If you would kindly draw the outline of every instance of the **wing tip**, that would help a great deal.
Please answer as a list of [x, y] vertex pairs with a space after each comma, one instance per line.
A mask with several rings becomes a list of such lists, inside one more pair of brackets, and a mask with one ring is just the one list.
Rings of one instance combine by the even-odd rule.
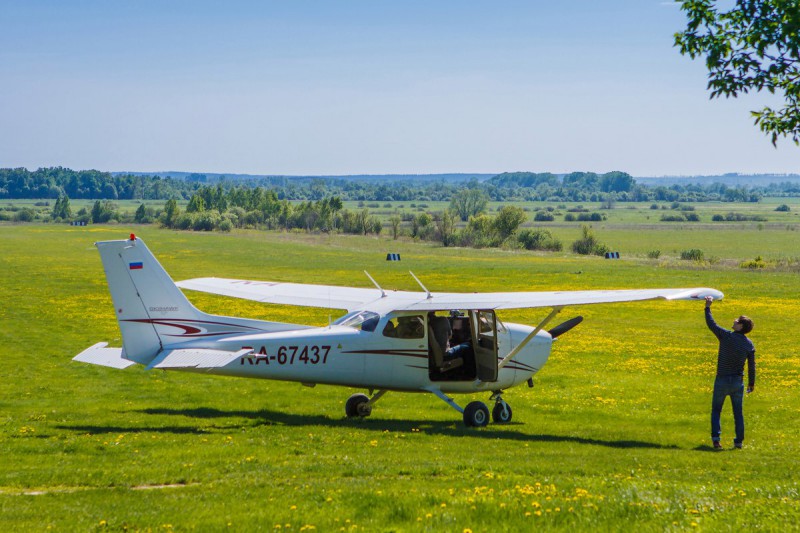
[[715, 301], [724, 299], [724, 295], [721, 291], [711, 288], [701, 287], [703, 288], [697, 288], [687, 289], [667, 297], [664, 299], [671, 300], [705, 300], [706, 297], [711, 296]]

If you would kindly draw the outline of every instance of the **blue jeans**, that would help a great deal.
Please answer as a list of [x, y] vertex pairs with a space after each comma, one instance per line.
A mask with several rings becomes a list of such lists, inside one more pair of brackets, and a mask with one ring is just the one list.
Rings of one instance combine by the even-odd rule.
[[463, 358], [473, 353], [472, 345], [471, 342], [466, 342], [452, 347], [445, 352], [445, 359], [447, 360], [460, 357]]
[[730, 395], [735, 425], [735, 443], [742, 443], [744, 439], [743, 397], [744, 393], [743, 377], [739, 376], [717, 376], [715, 380], [712, 403], [711, 420], [711, 433], [712, 441], [719, 442], [721, 432], [720, 421], [720, 417], [724, 402], [726, 397]]

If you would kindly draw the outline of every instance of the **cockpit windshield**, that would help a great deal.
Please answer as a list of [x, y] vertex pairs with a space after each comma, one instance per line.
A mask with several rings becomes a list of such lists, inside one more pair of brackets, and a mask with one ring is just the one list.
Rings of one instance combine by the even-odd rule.
[[360, 311], [358, 312], [346, 315], [334, 322], [334, 324], [344, 326], [360, 329], [363, 331], [372, 332], [374, 331], [380, 319], [380, 315], [374, 312], [368, 311]]

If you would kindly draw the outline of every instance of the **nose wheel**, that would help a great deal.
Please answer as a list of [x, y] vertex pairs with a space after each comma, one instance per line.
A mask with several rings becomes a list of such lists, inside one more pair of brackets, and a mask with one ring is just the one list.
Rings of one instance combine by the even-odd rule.
[[503, 400], [501, 392], [494, 392], [490, 400], [495, 399], [495, 405], [492, 411], [492, 419], [494, 423], [501, 424], [506, 424], [511, 422], [512, 418], [512, 408]]

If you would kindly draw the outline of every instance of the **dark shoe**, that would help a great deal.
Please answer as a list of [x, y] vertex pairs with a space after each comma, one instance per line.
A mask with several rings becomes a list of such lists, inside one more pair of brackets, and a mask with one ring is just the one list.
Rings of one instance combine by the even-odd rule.
[[718, 441], [713, 441], [713, 446], [715, 450], [721, 450], [722, 448], [722, 446], [720, 442]]
[[734, 448], [738, 449], [742, 449], [743, 447], [743, 443], [739, 442], [734, 442]]

